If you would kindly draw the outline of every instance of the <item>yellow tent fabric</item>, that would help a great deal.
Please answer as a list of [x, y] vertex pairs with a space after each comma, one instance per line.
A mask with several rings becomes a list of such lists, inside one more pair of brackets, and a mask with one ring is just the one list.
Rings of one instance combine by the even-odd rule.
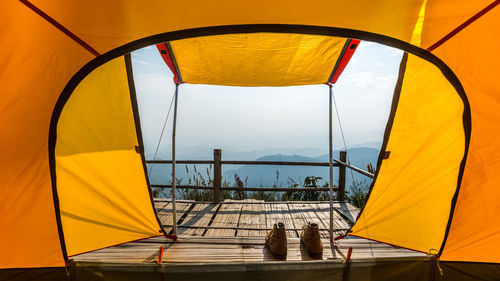
[[[457, 195], [447, 199], [453, 211], [453, 216], [446, 215], [449, 227], [443, 239], [442, 259], [465, 261], [500, 262], [499, 228], [494, 222], [500, 219], [497, 182], [500, 144], [494, 132], [498, 131], [497, 96], [499, 89], [496, 74], [500, 66], [499, 58], [495, 54], [500, 43], [498, 1], [438, 1], [408, 0], [342, 1], [332, 0], [271, 2], [263, 0], [226, 2], [221, 0], [209, 1], [138, 1], [66, 1], [22, 0], [18, 1], [1, 1], [0, 7], [5, 13], [0, 23], [2, 32], [0, 54], [0, 81], [2, 85], [2, 99], [0, 103], [0, 226], [0, 268], [50, 267], [64, 265], [53, 194], [49, 148], [49, 134], [54, 108], [65, 86], [83, 79], [77, 73], [86, 74], [103, 63], [140, 47], [178, 38], [182, 32], [166, 36], [168, 32], [225, 25], [275, 24], [288, 25], [303, 25], [340, 28], [349, 37], [392, 44], [391, 38], [413, 43], [422, 48], [434, 46], [454, 30], [489, 5], [493, 7], [434, 48], [432, 52], [448, 65], [461, 82], [470, 101], [472, 117], [471, 140], [463, 176], [458, 175], [456, 186], [461, 186]], [[399, 246], [416, 248], [414, 239], [410, 236], [405, 239], [398, 239]], [[371, 223], [363, 235], [368, 238], [382, 237], [380, 231], [370, 231]], [[296, 33], [306, 33], [313, 28], [296, 26]], [[71, 241], [76, 252], [88, 247]], [[429, 240], [438, 241], [444, 234], [440, 231]], [[385, 187], [377, 183], [372, 192], [376, 193]], [[422, 203], [409, 198], [408, 206]], [[70, 198], [65, 199], [60, 206], [71, 205]], [[132, 239], [125, 236], [115, 240]], [[410, 187], [419, 184], [413, 181]]]
[[[422, 48], [433, 48], [433, 53], [443, 60], [454, 71], [464, 88], [470, 105], [472, 127], [465, 168], [462, 176], [458, 178], [459, 189], [451, 202], [456, 204], [449, 219], [445, 235], [437, 250], [441, 250], [441, 260], [458, 261], [500, 263], [499, 247], [500, 227], [495, 222], [500, 220], [500, 205], [498, 199], [500, 195], [497, 187], [499, 176], [498, 154], [500, 145], [497, 134], [500, 120], [498, 116], [498, 95], [500, 88], [496, 78], [500, 64], [500, 59], [495, 54], [499, 47], [500, 28], [498, 23], [500, 14], [499, 1], [481, 1], [459, 4], [448, 2], [429, 2], [425, 8], [425, 18], [422, 29]], [[411, 247], [409, 241], [405, 241], [397, 245]], [[375, 239], [372, 232], [364, 237]], [[435, 47], [442, 38], [447, 40]], [[448, 13], [450, 17], [442, 17]], [[454, 35], [447, 39], [450, 33]]]
[[400, 70], [400, 80], [396, 90], [394, 103], [397, 107], [393, 121], [390, 135], [385, 150], [389, 153], [387, 159], [381, 159], [381, 164], [378, 168], [376, 180], [370, 194], [370, 198], [352, 230], [352, 234], [428, 253], [436, 254], [441, 247], [445, 233], [451, 208], [451, 199], [455, 193], [460, 166], [465, 150], [465, 138], [462, 117], [464, 109], [463, 102], [453, 86], [445, 78], [437, 67], [429, 62], [413, 55], [405, 55]]
[[[472, 131], [469, 152], [460, 190], [447, 241], [442, 254], [442, 260], [461, 261], [500, 262], [500, 252], [499, 248], [500, 234], [500, 225], [496, 222], [500, 221], [500, 191], [498, 187], [500, 180], [500, 162], [498, 161], [500, 153], [500, 139], [497, 134], [500, 130], [500, 117], [499, 113], [500, 97], [500, 84], [497, 79], [500, 67], [500, 57], [498, 56], [500, 32], [500, 7], [497, 6], [433, 51], [437, 55], [455, 71], [463, 86], [470, 102], [472, 119]], [[441, 5], [429, 11], [431, 16], [438, 18], [443, 9], [448, 9], [450, 5]], [[423, 37], [425, 46], [432, 44], [432, 40], [442, 34], [440, 29], [439, 33], [429, 32], [429, 38]], [[480, 8], [475, 8], [476, 13], [491, 3], [490, 1], [482, 1]]]
[[258, 33], [235, 34], [199, 37], [173, 41], [170, 44], [182, 78], [184, 83], [240, 86], [283, 86], [321, 84], [327, 83], [346, 42], [346, 38], [312, 35], [294, 34]]
[[105, 247], [160, 234], [160, 228], [152, 206], [142, 162], [141, 156], [135, 149], [140, 146], [137, 137], [132, 104], [124, 57], [119, 57], [90, 73], [77, 87], [67, 102], [60, 116], [57, 129], [58, 135], [55, 152], [56, 160], [56, 181], [66, 249], [69, 256]]

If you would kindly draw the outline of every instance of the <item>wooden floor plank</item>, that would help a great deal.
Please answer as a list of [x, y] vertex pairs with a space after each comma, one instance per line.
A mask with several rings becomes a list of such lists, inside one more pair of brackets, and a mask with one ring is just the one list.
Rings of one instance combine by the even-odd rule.
[[[265, 204], [266, 212], [266, 224], [268, 228], [272, 228], [275, 223], [281, 222], [285, 224], [285, 228], [295, 228], [295, 223], [294, 225], [292, 217], [290, 214], [288, 206], [285, 202], [280, 204]], [[287, 230], [287, 237], [293, 238], [298, 237], [297, 231], [291, 230]]]
[[[243, 204], [240, 218], [238, 227], [260, 228], [265, 229], [267, 226], [266, 221], [266, 217], [264, 204]], [[237, 236], [244, 236], [265, 237], [267, 230], [237, 230]]]
[[[320, 229], [329, 229], [329, 221], [326, 223], [318, 217], [318, 216], [314, 210], [318, 208], [317, 204], [311, 204], [303, 203], [301, 204], [289, 204], [288, 206], [292, 215], [295, 224], [297, 228], [301, 228], [303, 226], [308, 224], [309, 222], [318, 224]], [[320, 232], [324, 238], [328, 237], [325, 233], [325, 231], [320, 231]], [[326, 231], [326, 234], [328, 234], [328, 231]]]
[[161, 210], [167, 206], [168, 204], [168, 202], [164, 201], [155, 201], [154, 204], [155, 208], [157, 211]]
[[[209, 223], [214, 213], [217, 208], [218, 204], [202, 203], [196, 203], [196, 204], [184, 220], [182, 221], [181, 226], [206, 227]], [[179, 227], [179, 235], [188, 236], [201, 236], [205, 232], [205, 228], [185, 228]]]
[[[296, 228], [300, 228], [304, 225], [307, 224], [308, 220], [305, 218], [304, 214], [301, 209], [300, 206], [305, 205], [303, 204], [289, 204], [288, 206], [290, 214], [292, 218], [294, 225]], [[299, 230], [299, 234], [300, 236], [300, 232]]]
[[[128, 243], [73, 257], [75, 260], [84, 261], [139, 263], [153, 263], [157, 258], [159, 246], [164, 246], [164, 262], [261, 262], [276, 260], [264, 246], [264, 238], [267, 231], [263, 228], [272, 228], [274, 223], [283, 222], [289, 230], [287, 231], [288, 241], [288, 251], [287, 260], [292, 261], [309, 260], [307, 253], [300, 244], [297, 232], [290, 228], [298, 228], [310, 221], [319, 223], [321, 229], [329, 229], [329, 202], [261, 202], [232, 200], [232, 202], [217, 204], [210, 203], [182, 202], [177, 203], [177, 219], [186, 214], [180, 225], [196, 228], [185, 228], [179, 227], [180, 241], [175, 243], [163, 237], [159, 237]], [[328, 240], [323, 240], [325, 251], [322, 259], [344, 259], [349, 247], [354, 247], [352, 258], [405, 257], [417, 256], [422, 254], [384, 244], [361, 239], [342, 239], [332, 247]], [[334, 223], [334, 229], [345, 229], [350, 227], [347, 219], [354, 220], [359, 213], [359, 209], [348, 203], [335, 202]], [[172, 225], [172, 204], [166, 200], [154, 202], [162, 223]], [[209, 225], [215, 227], [227, 227], [230, 229], [205, 229]], [[262, 228], [253, 230], [245, 229], [235, 229], [235, 227]], [[322, 230], [322, 234], [327, 234], [328, 230]]]
[[[317, 206], [315, 209], [316, 214], [323, 223], [323, 224], [327, 226], [326, 228], [329, 228], [330, 221], [329, 216], [330, 218], [330, 205], [327, 203], [322, 203], [320, 204], [314, 204]], [[333, 221], [334, 229], [346, 229], [350, 228], [350, 224], [341, 216], [337, 210], [334, 205]], [[328, 235], [328, 231], [326, 231], [326, 235]]]
[[[173, 213], [173, 209], [172, 211], [173, 204], [169, 203], [167, 206], [162, 209], [158, 211], [158, 215], [162, 224], [165, 225], [165, 229], [167, 232], [171, 230], [172, 229], [171, 225], [173, 225], [172, 215]], [[177, 221], [179, 220], [190, 207], [193, 203], [176, 203], [176, 217]]]
[[[211, 225], [213, 226], [228, 227], [228, 228], [233, 227], [237, 227], [238, 225], [239, 217], [241, 212], [242, 204], [222, 204], [218, 211]], [[228, 236], [235, 236], [236, 233], [236, 229], [210, 229], [206, 232], [205, 236], [223, 237]]]
[[[111, 262], [136, 263], [144, 262], [151, 263], [157, 259], [159, 245], [164, 247], [163, 261], [183, 263], [200, 262], [206, 263], [219, 262], [256, 262], [277, 261], [264, 246], [264, 237], [186, 237], [180, 242], [173, 242], [163, 237], [158, 237], [139, 242], [133, 242], [72, 257], [76, 261]], [[334, 244], [330, 244], [328, 240], [323, 239], [324, 250], [322, 258], [316, 260], [345, 259], [349, 247], [353, 248], [351, 259], [399, 257], [416, 257], [425, 256], [425, 254], [363, 239], [343, 239]], [[291, 261], [312, 260], [298, 238], [288, 238], [288, 252], [286, 260]]]
[[353, 223], [356, 221], [358, 214], [359, 216], [360, 209], [347, 202], [334, 202], [334, 208], [338, 211], [345, 217]]

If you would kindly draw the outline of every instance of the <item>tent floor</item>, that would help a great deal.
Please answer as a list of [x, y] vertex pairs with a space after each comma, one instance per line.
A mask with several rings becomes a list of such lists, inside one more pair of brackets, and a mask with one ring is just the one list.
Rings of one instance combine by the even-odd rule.
[[44, 281], [115, 281], [141, 281], [145, 280], [158, 281], [196, 280], [215, 281], [235, 280], [244, 281], [271, 280], [275, 281], [288, 280], [309, 280], [320, 281], [324, 280], [377, 281], [381, 280], [406, 281], [473, 281], [477, 280], [492, 281], [500, 280], [500, 265], [496, 264], [445, 262], [441, 261], [440, 265], [443, 271], [441, 276], [434, 258], [429, 257], [402, 257], [398, 258], [356, 259], [349, 263], [344, 263], [340, 260], [314, 261], [285, 261], [214, 263], [164, 263], [160, 264], [152, 263], [118, 263], [80, 262], [72, 261], [68, 269], [61, 268], [0, 269], [0, 280], [19, 281], [31, 280]]
[[362, 280], [367, 281], [382, 280], [407, 281], [428, 280], [433, 268], [433, 264], [428, 257], [413, 257], [409, 258], [366, 260], [358, 260], [346, 264], [339, 260], [331, 261], [310, 261], [304, 262], [276, 261], [264, 263], [260, 262], [230, 263], [192, 263], [188, 264], [170, 263], [165, 263], [161, 265], [151, 264], [115, 264], [80, 262], [72, 263], [72, 280], [116, 280], [125, 281], [153, 280], [162, 281], [183, 280], [230, 281], [285, 280], [295, 280], [299, 281], [308, 280], [320, 281], [325, 280], [348, 280], [353, 281]]

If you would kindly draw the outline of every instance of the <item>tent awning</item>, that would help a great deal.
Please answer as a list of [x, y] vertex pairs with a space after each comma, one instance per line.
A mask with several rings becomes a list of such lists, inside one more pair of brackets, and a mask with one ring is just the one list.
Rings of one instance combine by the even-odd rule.
[[157, 46], [165, 61], [173, 72], [175, 82], [232, 86], [286, 86], [320, 84], [330, 83], [334, 78], [338, 78], [337, 69], [340, 73], [347, 62], [340, 63], [343, 57], [349, 59], [359, 43], [359, 40], [329, 36], [301, 34], [275, 33], [247, 33], [245, 34], [229, 34], [197, 37], [158, 44]]

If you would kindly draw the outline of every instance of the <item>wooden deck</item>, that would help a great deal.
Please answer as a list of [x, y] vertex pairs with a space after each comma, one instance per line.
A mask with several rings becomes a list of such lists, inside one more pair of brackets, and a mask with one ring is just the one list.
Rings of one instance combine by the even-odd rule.
[[[363, 239], [355, 238], [343, 239], [331, 244], [328, 239], [329, 217], [329, 204], [325, 202], [263, 202], [246, 200], [244, 201], [226, 201], [219, 204], [182, 201], [177, 203], [177, 211], [179, 242], [174, 242], [163, 237], [157, 237], [103, 249], [73, 257], [75, 262], [126, 263], [153, 263], [157, 261], [159, 246], [164, 247], [163, 263], [252, 263], [276, 261], [264, 244], [265, 233], [278, 221], [284, 222], [287, 228], [288, 242], [288, 254], [285, 261], [300, 261], [311, 260], [300, 241], [299, 236], [301, 227], [308, 222], [319, 223], [323, 237], [324, 251], [322, 260], [344, 260], [349, 247], [353, 248], [352, 259], [400, 258], [426, 256], [423, 254]], [[335, 202], [334, 227], [339, 235], [345, 232], [358, 215], [359, 209], [347, 203]], [[167, 230], [171, 230], [172, 216], [172, 202], [157, 200], [156, 205], [160, 218]]]
[[163, 263], [204, 263], [261, 262], [285, 260], [290, 261], [299, 261], [345, 259], [349, 247], [353, 247], [352, 260], [361, 259], [414, 257], [426, 256], [423, 254], [364, 239], [344, 239], [330, 245], [328, 239], [323, 239], [324, 249], [323, 257], [318, 259], [310, 258], [307, 251], [301, 243], [299, 238], [289, 238], [287, 242], [288, 250], [286, 259], [275, 259], [264, 244], [264, 238], [258, 237], [201, 237], [183, 238], [178, 242], [172, 242], [163, 237], [157, 237], [149, 239], [104, 249], [74, 257], [74, 261], [83, 262], [122, 263], [153, 263], [157, 261], [159, 247], [163, 246], [164, 250], [163, 257]]
[[[179, 236], [226, 237], [264, 237], [267, 231], [271, 229], [274, 223], [283, 222], [288, 230], [286, 235], [290, 238], [298, 238], [303, 225], [309, 222], [316, 222], [320, 227], [323, 238], [328, 238], [329, 220], [329, 202], [299, 202], [295, 201], [285, 202], [267, 202], [252, 200], [229, 200], [218, 204], [187, 201], [181, 201], [176, 204], [177, 209], [178, 231]], [[339, 234], [349, 228], [359, 213], [359, 209], [348, 203], [334, 202], [334, 230]], [[172, 202], [157, 200], [155, 204], [161, 221], [167, 231], [172, 231]]]

